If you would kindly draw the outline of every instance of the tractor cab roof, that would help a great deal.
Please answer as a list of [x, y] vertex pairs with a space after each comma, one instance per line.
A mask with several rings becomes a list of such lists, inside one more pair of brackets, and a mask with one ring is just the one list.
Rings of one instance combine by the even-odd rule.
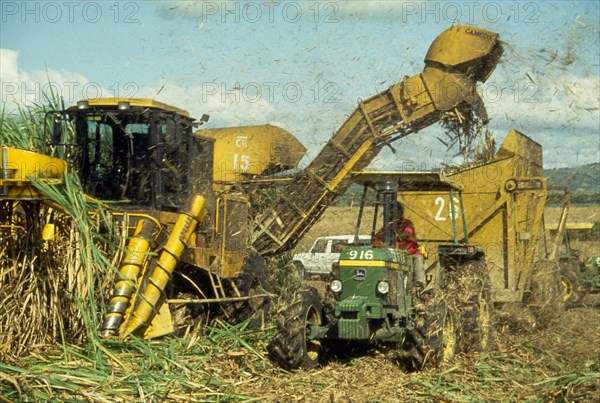
[[353, 182], [362, 184], [373, 189], [377, 189], [386, 183], [393, 183], [398, 185], [398, 191], [447, 191], [451, 190], [460, 191], [462, 187], [449, 179], [441, 173], [437, 172], [416, 171], [412, 172], [390, 171], [365, 171], [352, 173], [352, 178]]

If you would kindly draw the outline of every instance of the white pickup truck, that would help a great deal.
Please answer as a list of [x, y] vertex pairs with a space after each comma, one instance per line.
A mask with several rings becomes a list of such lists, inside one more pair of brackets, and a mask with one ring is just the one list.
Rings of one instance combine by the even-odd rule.
[[309, 252], [303, 253], [298, 253], [293, 255], [293, 261], [301, 280], [305, 277], [322, 276], [330, 274], [332, 270], [332, 264], [337, 263], [341, 252], [346, 246], [362, 246], [371, 244], [371, 237], [367, 235], [360, 235], [355, 242], [355, 235], [336, 235], [332, 236], [318, 237], [311, 246]]

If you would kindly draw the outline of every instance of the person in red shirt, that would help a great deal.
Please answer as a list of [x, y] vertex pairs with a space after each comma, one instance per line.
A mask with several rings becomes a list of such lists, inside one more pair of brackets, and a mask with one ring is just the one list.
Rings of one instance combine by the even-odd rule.
[[[416, 287], [420, 287], [424, 286], [425, 276], [423, 265], [424, 265], [424, 258], [423, 253], [419, 247], [416, 236], [416, 232], [412, 221], [404, 217], [404, 210], [402, 205], [398, 202], [397, 207], [397, 218], [395, 224], [395, 231], [396, 235], [394, 248], [403, 249], [412, 255], [413, 259], [414, 273], [414, 284]], [[384, 232], [384, 228], [381, 228], [375, 235], [373, 245], [379, 247], [383, 245]]]

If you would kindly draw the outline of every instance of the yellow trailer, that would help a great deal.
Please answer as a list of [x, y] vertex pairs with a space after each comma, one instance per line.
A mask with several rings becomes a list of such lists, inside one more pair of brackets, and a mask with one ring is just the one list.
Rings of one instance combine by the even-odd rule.
[[544, 224], [544, 209], [548, 192], [546, 180], [542, 175], [542, 146], [516, 130], [511, 130], [492, 160], [488, 162], [449, 168], [445, 173], [447, 178], [462, 189], [462, 193], [422, 191], [402, 192], [398, 198], [405, 206], [406, 214], [414, 223], [419, 240], [431, 253], [429, 261], [432, 267], [437, 260], [437, 246], [451, 242], [469, 243], [480, 247], [484, 250], [491, 280], [492, 296], [495, 303], [528, 302], [544, 318], [560, 313], [562, 309], [562, 297], [558, 259], [554, 252], [554, 240], [546, 239]]

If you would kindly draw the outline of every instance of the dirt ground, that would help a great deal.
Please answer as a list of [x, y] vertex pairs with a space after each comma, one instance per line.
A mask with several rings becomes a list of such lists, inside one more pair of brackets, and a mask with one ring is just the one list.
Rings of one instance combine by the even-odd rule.
[[544, 329], [531, 329], [524, 331], [517, 320], [496, 324], [493, 349], [489, 352], [457, 357], [438, 368], [414, 373], [406, 373], [378, 350], [353, 355], [313, 370], [288, 372], [275, 368], [254, 374], [245, 380], [232, 379], [231, 392], [248, 396], [260, 396], [259, 401], [342, 402], [447, 401], [451, 402], [470, 401], [500, 402], [511, 401], [576, 401], [585, 402], [600, 401], [600, 299], [598, 295], [588, 295], [583, 306], [568, 310], [560, 320]]

